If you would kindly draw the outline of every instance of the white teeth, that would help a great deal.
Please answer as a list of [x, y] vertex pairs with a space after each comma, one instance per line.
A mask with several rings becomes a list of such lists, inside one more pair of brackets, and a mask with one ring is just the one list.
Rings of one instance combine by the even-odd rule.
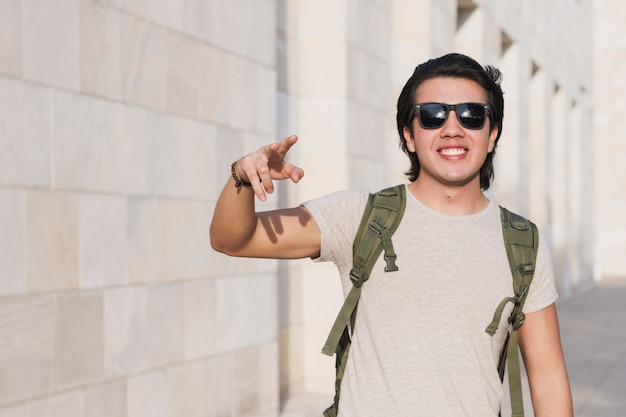
[[458, 155], [462, 154], [466, 152], [465, 149], [461, 148], [449, 148], [445, 149], [442, 149], [440, 152], [441, 154], [446, 155]]

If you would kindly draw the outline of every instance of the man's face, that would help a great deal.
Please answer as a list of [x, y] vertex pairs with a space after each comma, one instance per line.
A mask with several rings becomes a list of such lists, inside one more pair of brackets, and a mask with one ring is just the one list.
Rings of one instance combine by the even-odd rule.
[[[404, 136], [407, 142], [407, 148], [417, 154], [420, 164], [420, 172], [417, 181], [434, 181], [439, 184], [447, 186], [462, 186], [476, 182], [480, 189], [480, 182], [479, 173], [488, 153], [494, 149], [497, 133], [497, 127], [490, 131], [490, 119], [487, 119], [483, 127], [479, 129], [471, 129], [463, 126], [457, 118], [456, 110], [449, 110], [448, 118], [440, 128], [426, 129], [421, 126], [417, 115], [412, 119], [413, 135], [408, 127], [404, 127]], [[477, 83], [469, 79], [448, 77], [439, 77], [423, 81], [416, 91], [416, 104], [433, 102], [449, 104], [455, 104], [471, 102], [487, 104], [486, 91]]]

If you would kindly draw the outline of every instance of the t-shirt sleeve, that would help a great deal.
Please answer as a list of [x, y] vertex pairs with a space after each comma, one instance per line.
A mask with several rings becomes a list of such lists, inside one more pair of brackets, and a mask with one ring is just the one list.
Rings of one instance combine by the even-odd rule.
[[339, 265], [347, 259], [351, 259], [353, 242], [369, 193], [366, 189], [361, 191], [340, 191], [303, 203], [306, 208], [310, 211], [321, 231], [321, 245], [320, 256], [314, 261], [329, 261]]
[[545, 308], [554, 303], [558, 297], [555, 282], [554, 270], [548, 245], [546, 245], [544, 236], [540, 233], [535, 273], [524, 305], [523, 311], [528, 314]]

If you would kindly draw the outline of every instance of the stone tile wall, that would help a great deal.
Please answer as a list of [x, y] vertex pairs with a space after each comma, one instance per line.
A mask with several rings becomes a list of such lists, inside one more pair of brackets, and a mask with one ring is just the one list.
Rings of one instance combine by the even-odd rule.
[[276, 4], [272, 1], [136, 1], [76, 0], [64, 1], [8, 0], [0, 5], [0, 285], [0, 416], [128, 417], [159, 416], [277, 415], [278, 409], [277, 262], [228, 259], [210, 251], [208, 231], [213, 205], [228, 175], [229, 163], [243, 152], [275, 139], [276, 121]]

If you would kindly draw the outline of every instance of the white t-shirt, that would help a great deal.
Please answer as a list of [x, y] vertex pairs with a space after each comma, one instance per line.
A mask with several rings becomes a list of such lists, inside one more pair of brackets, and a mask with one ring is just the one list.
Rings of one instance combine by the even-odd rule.
[[[492, 336], [485, 331], [499, 303], [507, 296], [513, 296], [512, 279], [503, 240], [499, 208], [492, 202], [481, 212], [467, 216], [450, 216], [430, 209], [419, 203], [407, 189], [407, 205], [401, 224], [392, 237], [399, 271], [385, 273], [383, 256], [376, 264], [368, 281], [363, 285], [349, 357], [341, 388], [339, 417], [498, 416], [503, 393], [497, 370], [497, 362], [506, 334], [506, 321], [512, 308], [511, 302], [504, 311], [498, 331]], [[321, 229], [321, 254], [318, 260], [334, 262], [338, 266], [345, 295], [353, 288], [348, 275], [352, 265], [352, 245], [369, 193], [365, 191], [343, 191], [304, 203]], [[526, 313], [543, 309], [556, 301], [557, 296], [549, 251], [540, 239], [536, 271], [524, 308]]]

